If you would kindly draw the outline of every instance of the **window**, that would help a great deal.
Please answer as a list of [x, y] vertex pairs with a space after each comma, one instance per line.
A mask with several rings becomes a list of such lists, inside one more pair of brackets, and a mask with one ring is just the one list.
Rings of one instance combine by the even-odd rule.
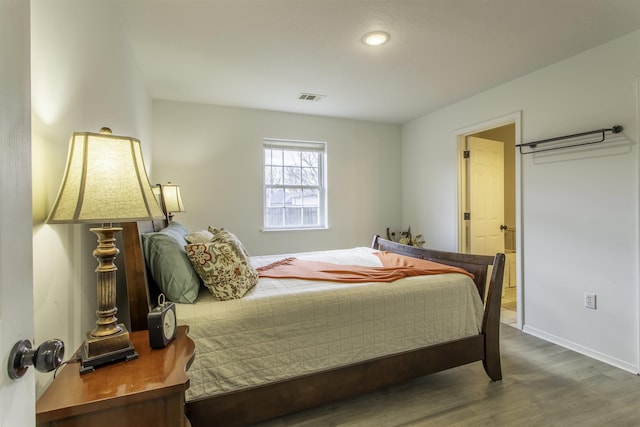
[[264, 157], [264, 229], [314, 229], [327, 227], [326, 208], [326, 187], [325, 182], [326, 162], [326, 144], [322, 142], [312, 142], [277, 140], [264, 139], [263, 143]]

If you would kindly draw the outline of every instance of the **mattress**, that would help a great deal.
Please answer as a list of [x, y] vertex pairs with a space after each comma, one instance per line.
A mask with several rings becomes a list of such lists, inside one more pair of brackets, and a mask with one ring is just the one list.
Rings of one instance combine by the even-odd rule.
[[[219, 302], [203, 287], [195, 304], [176, 304], [178, 323], [189, 326], [189, 335], [196, 344], [196, 358], [189, 371], [190, 387], [187, 391], [187, 401], [260, 385], [422, 347], [478, 334], [481, 328], [483, 305], [473, 281], [465, 275], [453, 273], [405, 278], [391, 282], [363, 283], [342, 283], [306, 280], [261, 278], [256, 286], [241, 299]], [[256, 268], [289, 256], [316, 261], [373, 266], [381, 266], [380, 261], [369, 247], [250, 258]]]

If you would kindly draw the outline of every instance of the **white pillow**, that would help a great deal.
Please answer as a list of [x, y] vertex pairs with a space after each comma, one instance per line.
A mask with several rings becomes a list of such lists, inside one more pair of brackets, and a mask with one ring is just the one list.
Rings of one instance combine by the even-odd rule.
[[213, 235], [210, 231], [206, 230], [200, 230], [188, 234], [183, 238], [189, 243], [203, 243], [208, 241], [212, 239]]

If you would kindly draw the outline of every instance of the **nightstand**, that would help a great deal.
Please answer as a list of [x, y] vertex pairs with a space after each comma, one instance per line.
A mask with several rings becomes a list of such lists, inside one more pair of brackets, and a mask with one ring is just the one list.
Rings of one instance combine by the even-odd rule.
[[139, 427], [147, 426], [162, 427], [190, 426], [185, 416], [185, 391], [189, 385], [189, 379], [186, 372], [195, 357], [195, 343], [187, 336], [188, 326], [179, 326], [175, 338], [165, 349], [150, 349], [147, 330], [131, 333], [130, 338], [139, 356], [134, 360], [116, 363], [100, 367], [93, 372], [80, 375], [78, 364], [67, 364], [58, 374], [50, 386], [38, 400], [36, 406], [36, 420], [38, 426], [83, 426], [100, 427], [104, 426]]

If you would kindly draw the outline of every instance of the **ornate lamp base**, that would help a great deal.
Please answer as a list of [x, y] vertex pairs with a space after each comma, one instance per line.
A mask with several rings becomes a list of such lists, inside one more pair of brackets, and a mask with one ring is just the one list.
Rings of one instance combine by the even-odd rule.
[[122, 360], [132, 360], [138, 357], [138, 353], [135, 350], [129, 338], [129, 333], [124, 324], [118, 324], [123, 329], [118, 333], [113, 335], [102, 337], [93, 337], [89, 331], [87, 334], [86, 339], [81, 348], [81, 353], [80, 374], [94, 371], [96, 367], [106, 364]]
[[99, 264], [96, 270], [97, 276], [97, 314], [96, 327], [93, 331], [87, 333], [85, 342], [82, 344], [80, 374], [93, 371], [98, 366], [118, 361], [136, 359], [138, 355], [130, 341], [129, 333], [124, 324], [117, 322], [116, 314], [118, 310], [116, 306], [116, 273], [117, 269], [114, 263], [115, 258], [119, 252], [115, 244], [115, 234], [123, 229], [119, 227], [114, 227], [110, 224], [104, 224], [99, 228], [89, 229], [98, 236], [98, 245], [93, 253]]

